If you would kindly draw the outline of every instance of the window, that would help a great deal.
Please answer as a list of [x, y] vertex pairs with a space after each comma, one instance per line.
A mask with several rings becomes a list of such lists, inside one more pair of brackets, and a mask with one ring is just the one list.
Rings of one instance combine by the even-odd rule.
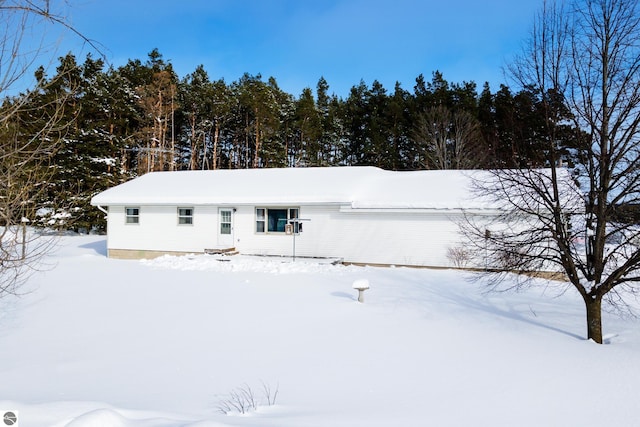
[[178, 224], [183, 225], [192, 225], [193, 223], [193, 213], [194, 209], [192, 208], [178, 208]]
[[259, 233], [264, 233], [265, 231], [265, 215], [266, 209], [262, 208], [257, 208], [256, 211], [256, 232]]
[[232, 227], [232, 210], [220, 210], [220, 235], [230, 235]]
[[128, 224], [139, 224], [139, 208], [137, 207], [126, 207], [125, 210], [125, 223]]
[[[298, 209], [296, 208], [290, 208], [289, 211], [289, 220], [297, 219], [299, 218], [298, 213]], [[300, 223], [298, 222], [294, 222], [293, 225], [293, 229], [294, 233], [299, 233], [300, 229]]]
[[[256, 208], [256, 233], [285, 233], [285, 228], [291, 219], [295, 219], [298, 218], [299, 210], [298, 208]], [[298, 230], [299, 232], [297, 224], [294, 224], [294, 230], [297, 234]]]
[[287, 209], [267, 209], [267, 232], [285, 232], [285, 227], [287, 223]]

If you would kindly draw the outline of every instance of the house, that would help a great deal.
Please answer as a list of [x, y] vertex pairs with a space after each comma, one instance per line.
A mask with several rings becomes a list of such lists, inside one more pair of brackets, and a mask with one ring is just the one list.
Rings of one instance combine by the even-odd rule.
[[328, 167], [164, 172], [152, 172], [102, 192], [92, 198], [91, 203], [107, 213], [107, 238], [108, 256], [115, 258], [149, 258], [167, 254], [179, 254], [231, 250], [244, 254], [279, 256], [322, 257], [342, 259], [346, 263], [445, 267], [453, 265], [446, 253], [460, 242], [458, 223], [466, 212], [490, 215], [494, 208], [471, 194], [469, 173], [462, 171], [418, 171], [402, 172], [388, 171], [373, 167]]

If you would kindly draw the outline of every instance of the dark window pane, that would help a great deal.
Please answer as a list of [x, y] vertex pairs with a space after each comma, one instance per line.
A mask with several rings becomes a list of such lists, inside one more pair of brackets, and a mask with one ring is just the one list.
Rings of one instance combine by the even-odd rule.
[[139, 208], [125, 208], [125, 223], [130, 224], [138, 224], [139, 222]]
[[268, 232], [284, 232], [287, 221], [287, 209], [268, 209]]

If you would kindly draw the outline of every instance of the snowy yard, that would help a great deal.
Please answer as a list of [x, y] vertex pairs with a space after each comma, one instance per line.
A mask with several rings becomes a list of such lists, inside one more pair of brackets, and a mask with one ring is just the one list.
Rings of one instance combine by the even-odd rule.
[[[53, 259], [56, 267], [32, 277], [25, 296], [0, 300], [0, 411], [18, 411], [19, 426], [308, 426], [629, 426], [638, 424], [637, 392], [640, 386], [640, 322], [605, 314], [603, 325], [608, 344], [600, 346], [586, 341], [583, 306], [573, 291], [560, 296], [557, 288], [539, 288], [520, 293], [485, 294], [460, 271], [335, 266], [302, 260], [232, 257], [220, 262], [215, 256], [167, 257], [150, 261], [107, 260], [104, 236], [64, 237]], [[246, 415], [220, 413], [220, 406], [234, 390], [250, 388], [258, 401], [264, 401], [263, 384], [277, 391], [275, 406], [262, 405]], [[356, 279], [367, 279], [371, 285], [361, 305], [351, 285]]]

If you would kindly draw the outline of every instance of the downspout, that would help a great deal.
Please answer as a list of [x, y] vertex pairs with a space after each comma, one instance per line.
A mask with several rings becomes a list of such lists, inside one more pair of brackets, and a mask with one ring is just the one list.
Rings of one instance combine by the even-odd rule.
[[[108, 216], [108, 205], [106, 209], [99, 205], [96, 205], [97, 208], [106, 215]], [[109, 245], [108, 240], [109, 242], [109, 237], [107, 233], [107, 245], [106, 254], [108, 258], [110, 257], [109, 254]]]

